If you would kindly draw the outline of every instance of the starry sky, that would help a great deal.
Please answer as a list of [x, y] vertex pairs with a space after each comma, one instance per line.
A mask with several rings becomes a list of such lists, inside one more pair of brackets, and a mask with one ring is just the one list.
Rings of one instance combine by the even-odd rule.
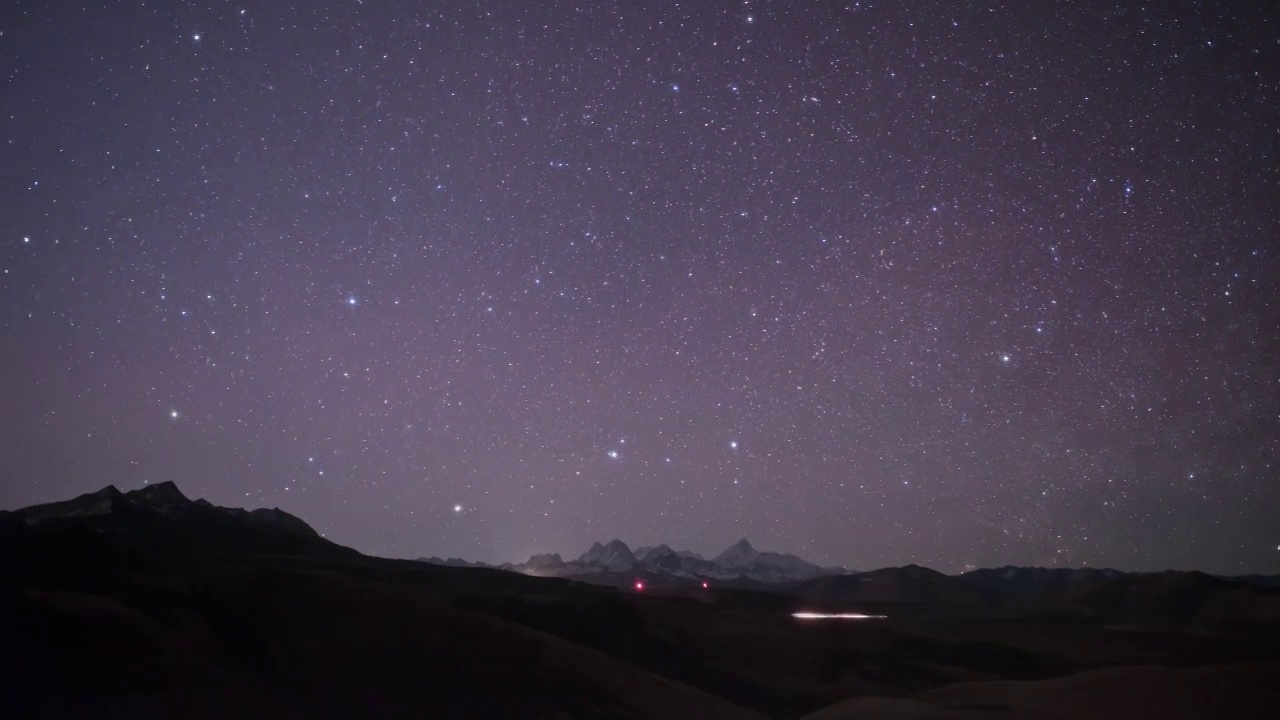
[[1280, 573], [1280, 14], [1271, 3], [686, 1], [664, 0], [356, 0], [66, 3], [9, 0], [0, 11], [0, 508], [52, 501], [113, 484], [125, 490], [165, 480], [221, 505], [283, 507], [334, 540], [372, 554], [518, 561], [537, 551], [577, 556], [595, 540], [660, 543], [712, 554], [745, 535], [757, 546], [860, 569], [916, 562], [951, 572], [979, 565], [1029, 564]]

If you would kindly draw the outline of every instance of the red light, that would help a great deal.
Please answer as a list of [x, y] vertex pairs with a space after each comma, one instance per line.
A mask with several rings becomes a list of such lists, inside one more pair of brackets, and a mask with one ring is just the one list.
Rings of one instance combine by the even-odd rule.
[[708, 583], [704, 581], [703, 583], [702, 581], [702, 587], [703, 589], [707, 589], [708, 587]]
[[644, 587], [644, 582], [637, 580], [634, 587], [636, 591], [643, 591]]

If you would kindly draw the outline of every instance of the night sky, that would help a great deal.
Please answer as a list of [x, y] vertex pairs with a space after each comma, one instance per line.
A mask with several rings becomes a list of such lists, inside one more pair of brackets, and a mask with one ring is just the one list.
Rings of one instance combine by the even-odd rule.
[[1011, 563], [1280, 572], [1280, 15], [1272, 3], [989, 2], [319, 1], [79, 3], [6, 0], [0, 27], [0, 508], [52, 501], [113, 484], [125, 490], [164, 480], [221, 505], [283, 507], [335, 541], [381, 556], [520, 560], [537, 551], [577, 556], [595, 540], [668, 545], [713, 554], [744, 535], [760, 547], [860, 569], [917, 562], [946, 571]]

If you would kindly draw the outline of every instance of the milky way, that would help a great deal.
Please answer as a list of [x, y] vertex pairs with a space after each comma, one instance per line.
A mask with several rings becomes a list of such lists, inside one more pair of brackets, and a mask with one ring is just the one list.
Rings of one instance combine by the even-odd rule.
[[221, 505], [283, 507], [336, 541], [376, 555], [518, 560], [536, 551], [574, 554], [611, 537], [713, 553], [744, 535], [757, 546], [860, 569], [914, 562], [946, 570], [1011, 563], [1276, 572], [1280, 567], [1280, 137], [1280, 21], [1271, 3], [1144, 5], [1122, 2], [436, 2], [52, 3], [16, 1], [0, 9], [0, 507], [61, 499], [113, 483], [125, 490], [164, 480]]

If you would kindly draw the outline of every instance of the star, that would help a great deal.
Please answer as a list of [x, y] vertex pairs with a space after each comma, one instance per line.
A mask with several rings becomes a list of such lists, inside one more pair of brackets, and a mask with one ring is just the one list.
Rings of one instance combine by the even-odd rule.
[[[651, 3], [642, 17], [576, 12], [571, 29], [608, 51], [575, 54], [572, 42], [537, 46], [527, 13], [493, 13], [471, 55], [511, 54], [474, 81], [474, 58], [439, 39], [462, 10], [346, 0], [313, 0], [249, 20], [247, 2], [226, 4], [218, 18], [139, 13], [132, 33], [93, 33], [114, 21], [102, 2], [24, 26], [23, 67], [60, 67], [63, 73], [7, 73], [5, 96], [48, 99], [3, 156], [14, 180], [0, 210], [9, 238], [0, 243], [0, 399], [0, 412], [23, 488], [0, 487], [0, 510], [12, 510], [32, 486], [51, 499], [93, 491], [86, 469], [106, 454], [187, 477], [212, 500], [298, 487], [289, 508], [364, 552], [516, 562], [508, 551], [580, 550], [614, 535], [711, 549], [732, 531], [769, 527], [776, 550], [853, 566], [900, 564], [915, 556], [952, 572], [975, 560], [1034, 565], [1071, 536], [1093, 564], [1270, 573], [1280, 555], [1249, 529], [1262, 527], [1277, 464], [1257, 455], [1277, 417], [1271, 312], [1280, 293], [1280, 256], [1271, 237], [1272, 148], [1246, 133], [1268, 115], [1267, 96], [1219, 79], [1274, 86], [1271, 37], [1234, 14], [1172, 9], [1132, 27], [1074, 2], [996, 14], [963, 2], [931, 14], [904, 3], [842, 4], [792, 3], [783, 24], [759, 1], [690, 14], [679, 3]], [[1197, 89], [1174, 104], [1166, 93], [1138, 93], [1112, 104], [1116, 67], [1141, 67], [1157, 47], [1166, 84]], [[996, 37], [1035, 37], [1050, 22], [1099, 41], [1091, 54], [1029, 42], [1014, 55], [959, 27], [989, 27]], [[91, 35], [93, 54], [146, 79], [124, 104], [82, 94], [105, 83], [101, 62], [65, 63]], [[322, 26], [351, 13], [361, 28], [338, 44], [297, 42], [290, 28]], [[46, 437], [84, 428], [95, 440], [54, 449]], [[1178, 538], [1161, 531], [1171, 505], [1189, 521]], [[957, 512], [930, 513], [939, 496], [956, 496]], [[991, 101], [1009, 107], [979, 118], [972, 109]], [[812, 533], [813, 518], [830, 515], [832, 531]], [[573, 504], [572, 523], [543, 513]], [[423, 511], [455, 522], [419, 524]], [[228, 17], [244, 38], [229, 46]], [[168, 54], [137, 38], [162, 38]]]

